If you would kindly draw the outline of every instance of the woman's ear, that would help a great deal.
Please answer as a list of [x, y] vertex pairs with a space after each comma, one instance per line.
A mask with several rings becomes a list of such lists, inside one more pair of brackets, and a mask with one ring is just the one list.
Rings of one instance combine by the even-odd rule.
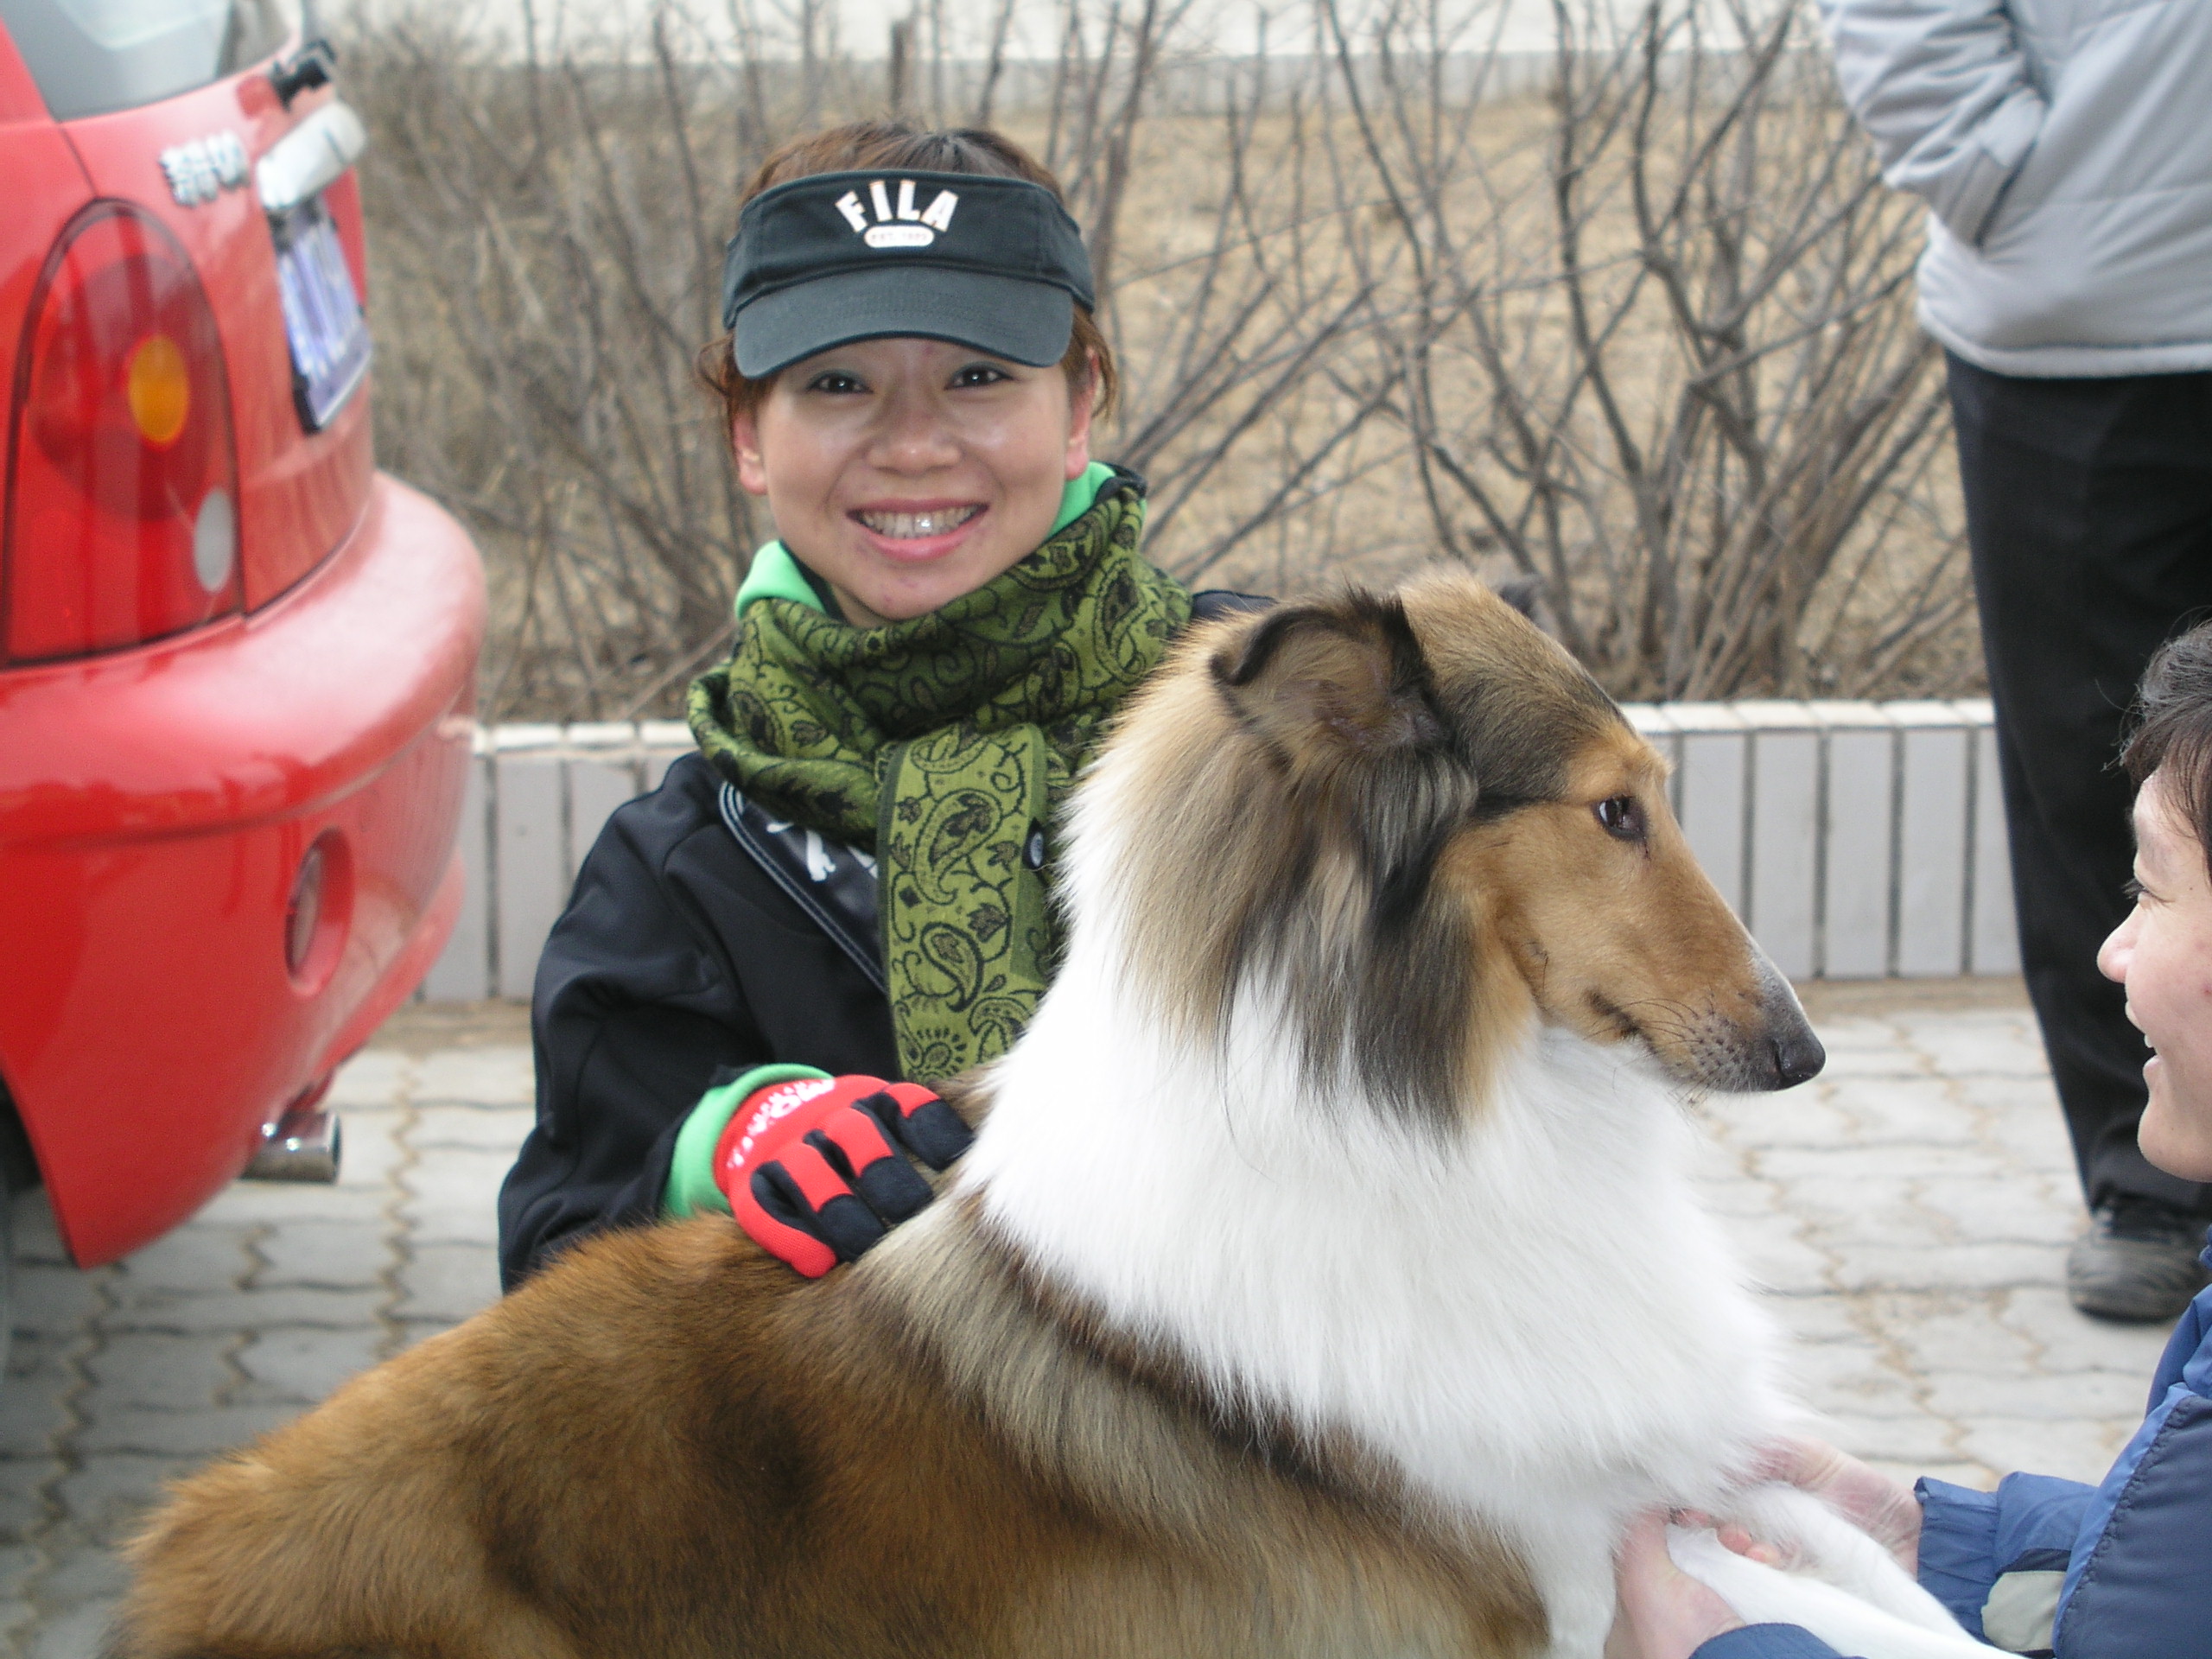
[[1086, 355], [1086, 371], [1082, 384], [1070, 385], [1071, 423], [1065, 454], [1064, 477], [1070, 481], [1080, 476], [1090, 462], [1090, 439], [1098, 380], [1098, 365], [1095, 353]]
[[766, 496], [768, 486], [760, 450], [757, 415], [750, 410], [733, 414], [730, 423], [732, 449], [741, 487], [754, 496]]

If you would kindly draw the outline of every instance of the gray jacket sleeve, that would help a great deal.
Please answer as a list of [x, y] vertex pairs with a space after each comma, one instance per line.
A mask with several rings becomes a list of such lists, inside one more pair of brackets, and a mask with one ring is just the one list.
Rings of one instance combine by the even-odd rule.
[[1877, 146], [1888, 184], [1924, 198], [1951, 233], [1969, 245], [1977, 243], [2005, 187], [2031, 146], [2044, 119], [2046, 103], [2034, 86], [2007, 0], [1821, 0], [1846, 103]]

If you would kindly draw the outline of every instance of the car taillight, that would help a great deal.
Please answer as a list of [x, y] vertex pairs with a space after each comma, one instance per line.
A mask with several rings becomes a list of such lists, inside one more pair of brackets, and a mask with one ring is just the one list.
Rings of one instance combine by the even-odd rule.
[[98, 205], [65, 232], [34, 296], [13, 395], [4, 551], [4, 652], [9, 661], [54, 659], [120, 648], [179, 632], [241, 608], [235, 450], [228, 386], [213, 313], [185, 254], [158, 221], [123, 204]]

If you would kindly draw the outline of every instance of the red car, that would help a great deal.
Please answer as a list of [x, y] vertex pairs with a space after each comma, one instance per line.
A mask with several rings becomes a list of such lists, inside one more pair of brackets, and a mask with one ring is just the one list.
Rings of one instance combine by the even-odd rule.
[[361, 208], [353, 166], [363, 130], [340, 99], [330, 54], [278, 0], [0, 0], [0, 395], [6, 397], [4, 500], [0, 500], [0, 1156], [14, 1187], [42, 1179], [73, 1259], [94, 1266], [155, 1238], [241, 1173], [289, 1106], [312, 1105], [333, 1070], [414, 987], [445, 942], [461, 896], [454, 852], [484, 616], [482, 570], [466, 532], [435, 505], [372, 467]]

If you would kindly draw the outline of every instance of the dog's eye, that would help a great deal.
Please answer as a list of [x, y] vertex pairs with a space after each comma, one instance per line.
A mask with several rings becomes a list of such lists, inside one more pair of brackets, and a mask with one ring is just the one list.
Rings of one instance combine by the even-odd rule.
[[1641, 841], [1647, 831], [1641, 805], [1632, 795], [1607, 798], [1597, 804], [1593, 810], [1601, 826], [1610, 836], [1626, 841]]

